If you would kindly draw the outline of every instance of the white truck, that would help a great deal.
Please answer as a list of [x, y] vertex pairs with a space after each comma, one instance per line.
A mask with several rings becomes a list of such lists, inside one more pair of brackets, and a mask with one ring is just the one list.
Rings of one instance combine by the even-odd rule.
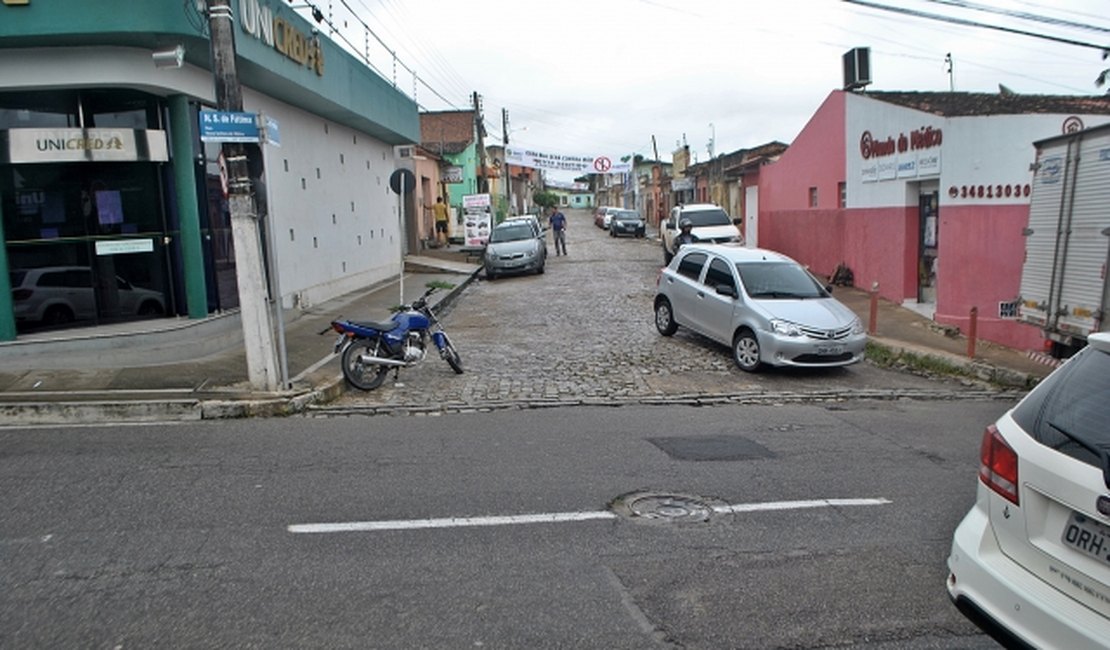
[[691, 204], [675, 206], [671, 211], [670, 217], [659, 226], [665, 264], [669, 264], [674, 254], [674, 239], [679, 233], [681, 220], [687, 217], [692, 223], [692, 233], [697, 241], [709, 243], [743, 242], [738, 219], [730, 219], [727, 213], [718, 205], [708, 204]]
[[1018, 320], [1040, 327], [1051, 344], [1051, 355], [1066, 359], [1083, 347], [1090, 333], [1110, 330], [1110, 285], [1107, 278], [1107, 269], [1110, 262], [1110, 124], [1035, 142], [1037, 155], [1026, 238], [1026, 257], [1023, 265]]

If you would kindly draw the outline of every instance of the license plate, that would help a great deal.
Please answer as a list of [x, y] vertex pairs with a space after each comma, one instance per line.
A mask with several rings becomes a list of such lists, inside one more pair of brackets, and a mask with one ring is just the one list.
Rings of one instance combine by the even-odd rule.
[[821, 345], [816, 347], [816, 353], [820, 355], [838, 355], [843, 353], [846, 348], [842, 345]]
[[1061, 537], [1062, 542], [1067, 546], [1110, 565], [1110, 527], [1079, 513], [1073, 512], [1068, 520]]

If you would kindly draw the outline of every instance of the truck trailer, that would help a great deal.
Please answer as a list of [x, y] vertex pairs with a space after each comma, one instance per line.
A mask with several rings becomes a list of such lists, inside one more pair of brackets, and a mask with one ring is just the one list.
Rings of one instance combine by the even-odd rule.
[[1023, 266], [1018, 319], [1042, 328], [1046, 339], [1046, 351], [1058, 358], [1068, 358], [1084, 346], [1090, 333], [1110, 330], [1110, 288], [1107, 278], [1107, 267], [1110, 262], [1110, 124], [1106, 124], [1035, 142], [1037, 154], [1026, 238], [1026, 254]]

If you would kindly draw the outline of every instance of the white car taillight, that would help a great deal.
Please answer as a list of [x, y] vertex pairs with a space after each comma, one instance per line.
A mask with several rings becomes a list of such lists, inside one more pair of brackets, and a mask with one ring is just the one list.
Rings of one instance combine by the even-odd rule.
[[992, 424], [987, 427], [982, 438], [981, 449], [981, 463], [979, 473], [980, 480], [988, 487], [1014, 504], [1019, 506], [1018, 481], [1018, 456], [1006, 443], [998, 429]]

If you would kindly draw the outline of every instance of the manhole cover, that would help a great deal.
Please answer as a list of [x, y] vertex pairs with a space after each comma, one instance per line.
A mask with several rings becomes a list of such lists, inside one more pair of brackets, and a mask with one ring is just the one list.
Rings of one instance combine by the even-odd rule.
[[611, 505], [615, 514], [634, 520], [671, 523], [702, 522], [708, 521], [714, 511], [712, 506], [701, 498], [689, 495], [641, 492], [636, 492], [616, 498]]

